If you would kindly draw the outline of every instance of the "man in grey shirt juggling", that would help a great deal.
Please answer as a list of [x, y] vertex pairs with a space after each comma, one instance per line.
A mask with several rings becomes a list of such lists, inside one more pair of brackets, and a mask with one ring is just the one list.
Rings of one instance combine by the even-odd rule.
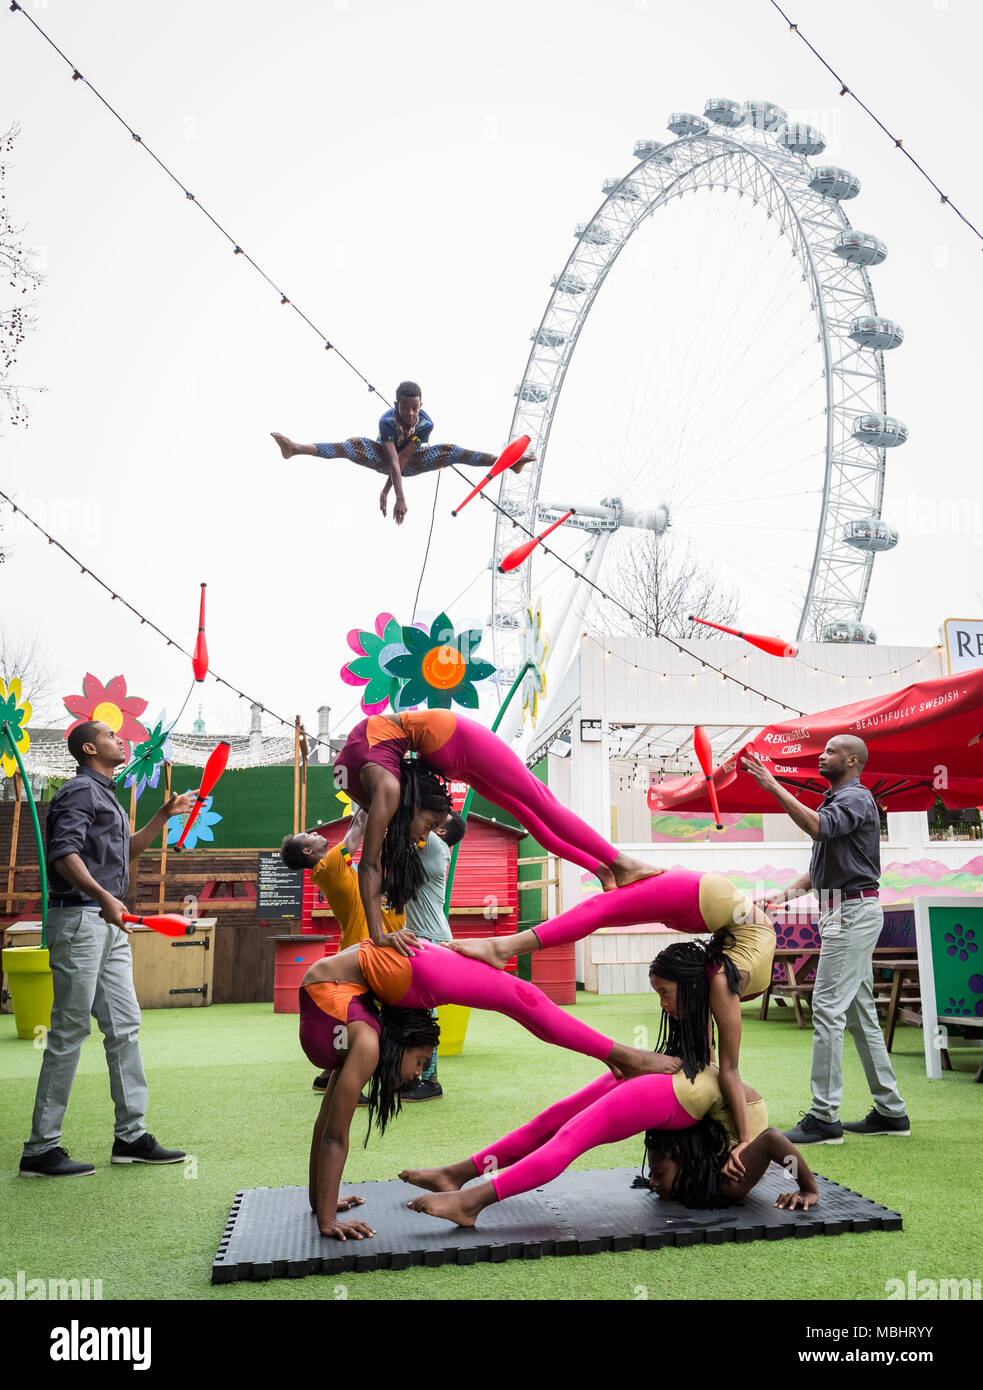
[[[453, 939], [445, 912], [446, 883], [452, 848], [465, 836], [466, 823], [458, 813], [451, 811], [441, 826], [431, 833], [423, 846], [418, 848], [426, 876], [424, 883], [414, 898], [407, 901], [405, 912], [405, 926], [419, 937], [436, 942], [448, 942]], [[440, 1098], [443, 1093], [437, 1078], [437, 1049], [434, 1049], [430, 1062], [417, 1083], [400, 1097], [403, 1102], [414, 1102]]]
[[[754, 753], [743, 759], [742, 766], [814, 842], [809, 871], [778, 894], [761, 895], [756, 899], [764, 908], [777, 906], [812, 890], [819, 896], [821, 949], [812, 998], [814, 1036], [811, 1079], [812, 1105], [797, 1127], [785, 1133], [793, 1144], [842, 1144], [844, 1132], [868, 1135], [910, 1135], [910, 1126], [878, 1020], [873, 993], [872, 956], [883, 925], [883, 912], [878, 899], [880, 871], [880, 815], [873, 795], [859, 780], [868, 757], [866, 743], [852, 734], [831, 737], [819, 759], [819, 774], [830, 783], [819, 811], [810, 810], [776, 780]], [[852, 1033], [875, 1104], [863, 1121], [840, 1123], [839, 1112], [842, 1096], [842, 1053], [845, 1029]]]

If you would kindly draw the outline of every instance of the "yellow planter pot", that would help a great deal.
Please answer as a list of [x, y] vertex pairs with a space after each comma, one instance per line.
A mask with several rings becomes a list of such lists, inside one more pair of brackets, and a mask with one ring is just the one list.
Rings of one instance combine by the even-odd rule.
[[2, 967], [7, 976], [13, 1006], [18, 1038], [34, 1040], [38, 1035], [37, 1029], [42, 1028], [46, 1031], [50, 1028], [53, 999], [53, 978], [49, 963], [49, 951], [44, 947], [9, 947], [2, 950]]
[[440, 1030], [440, 1041], [438, 1047], [438, 1056], [443, 1057], [460, 1054], [463, 1049], [467, 1027], [471, 1010], [467, 1006], [445, 1005], [437, 1008], [437, 1019]]

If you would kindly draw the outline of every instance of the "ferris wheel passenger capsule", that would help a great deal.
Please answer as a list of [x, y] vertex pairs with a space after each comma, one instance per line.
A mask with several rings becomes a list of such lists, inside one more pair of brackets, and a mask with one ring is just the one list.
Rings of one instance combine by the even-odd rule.
[[583, 294], [588, 288], [588, 283], [570, 272], [566, 272], [560, 275], [552, 277], [551, 284], [565, 294], [578, 295]]
[[852, 428], [852, 435], [861, 442], [879, 447], [893, 447], [903, 444], [908, 439], [908, 427], [897, 418], [876, 413], [869, 413], [857, 417]]
[[776, 104], [760, 100], [750, 100], [745, 103], [744, 109], [747, 122], [756, 129], [772, 131], [784, 125], [787, 121], [787, 112]]
[[694, 136], [706, 133], [709, 127], [707, 121], [701, 117], [690, 113], [675, 112], [670, 114], [667, 124], [668, 130], [678, 137]]
[[834, 240], [832, 248], [834, 254], [851, 264], [865, 266], [880, 265], [887, 256], [887, 248], [884, 242], [872, 234], [864, 233], [855, 229], [850, 229], [839, 232]]
[[671, 162], [673, 157], [671, 152], [665, 142], [661, 142], [653, 139], [643, 139], [635, 142], [633, 152], [635, 158], [639, 160], [646, 160], [657, 156], [659, 162]]
[[871, 645], [876, 644], [877, 638], [876, 632], [869, 626], [853, 620], [837, 620], [822, 627], [822, 641], [834, 643], [859, 643]]
[[802, 123], [789, 123], [776, 130], [776, 140], [791, 152], [806, 156], [813, 156], [822, 152], [826, 146], [826, 136], [815, 127]]
[[878, 316], [866, 315], [853, 320], [849, 336], [854, 342], [863, 347], [884, 350], [892, 349], [904, 342], [904, 333], [900, 325], [887, 318]]
[[709, 98], [705, 104], [704, 115], [707, 119], [719, 125], [732, 129], [741, 126], [745, 120], [745, 109], [743, 104], [726, 98]]
[[596, 245], [606, 245], [612, 241], [613, 235], [609, 228], [599, 224], [589, 223], [581, 223], [576, 225], [575, 234], [580, 240]]
[[561, 347], [567, 340], [567, 335], [555, 329], [545, 327], [531, 333], [530, 340], [541, 346], [555, 348]]
[[898, 544], [899, 536], [898, 530], [884, 522], [881, 518], [874, 515], [848, 522], [844, 525], [841, 537], [844, 543], [855, 549], [872, 553], [879, 553], [893, 549]]
[[542, 404], [547, 400], [548, 392], [545, 388], [533, 384], [527, 383], [528, 384], [516, 388], [513, 394], [518, 397], [528, 402], [536, 404]]
[[859, 177], [846, 170], [832, 166], [820, 166], [815, 169], [809, 180], [809, 187], [814, 191], [831, 200], [839, 201], [851, 199], [859, 194], [861, 187]]
[[617, 200], [631, 203], [641, 201], [642, 195], [634, 185], [617, 178], [608, 178], [603, 181], [602, 191], [607, 195]]

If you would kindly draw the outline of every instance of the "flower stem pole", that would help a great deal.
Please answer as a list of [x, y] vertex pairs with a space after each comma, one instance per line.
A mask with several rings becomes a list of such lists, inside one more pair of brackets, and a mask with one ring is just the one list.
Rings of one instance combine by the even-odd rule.
[[[527, 671], [532, 667], [533, 663], [527, 662], [520, 669], [491, 726], [491, 733], [497, 732], [503, 718]], [[452, 847], [446, 886], [444, 913], [449, 916], [452, 889], [460, 843], [460, 841]], [[461, 812], [462, 819], [466, 821], [474, 795], [474, 789], [469, 787]]]
[[42, 896], [42, 920], [41, 947], [45, 948], [47, 944], [45, 931], [48, 912], [48, 889], [42, 837], [36, 806], [30, 783], [9, 722], [4, 719], [0, 732], [0, 747], [5, 741], [17, 763], [27, 796], [33, 824], [38, 854]]

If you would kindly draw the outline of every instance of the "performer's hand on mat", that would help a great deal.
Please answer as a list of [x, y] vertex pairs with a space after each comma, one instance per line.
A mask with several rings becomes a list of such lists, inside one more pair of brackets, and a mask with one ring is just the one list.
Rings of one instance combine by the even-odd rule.
[[352, 1208], [365, 1203], [365, 1198], [359, 1196], [352, 1195], [344, 1197], [340, 1197], [337, 1204], [337, 1211], [340, 1212], [348, 1211]]
[[744, 1176], [745, 1168], [741, 1158], [742, 1153], [750, 1141], [737, 1144], [729, 1155], [722, 1171], [723, 1176], [737, 1181]]
[[818, 1203], [818, 1191], [807, 1192], [784, 1193], [780, 1194], [775, 1203], [775, 1207], [788, 1210], [800, 1209], [804, 1211]]
[[335, 1221], [326, 1229], [322, 1229], [320, 1233], [323, 1237], [341, 1240], [370, 1238], [375, 1235], [375, 1231], [364, 1222], [360, 1221], [347, 1222]]
[[387, 933], [378, 944], [387, 947], [391, 947], [403, 956], [411, 956], [424, 948], [424, 944], [409, 928], [403, 928], [398, 931]]

